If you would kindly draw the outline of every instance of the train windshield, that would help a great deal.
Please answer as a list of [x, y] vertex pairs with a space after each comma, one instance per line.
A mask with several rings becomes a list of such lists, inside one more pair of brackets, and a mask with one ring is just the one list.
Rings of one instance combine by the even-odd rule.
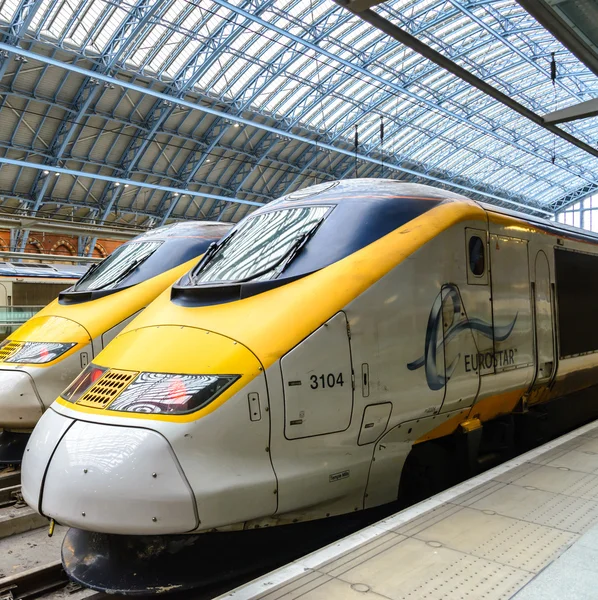
[[273, 279], [279, 275], [313, 234], [330, 211], [331, 206], [310, 206], [306, 207], [289, 208], [265, 212], [245, 220], [226, 238], [212, 249], [200, 263], [191, 278], [191, 285], [211, 283], [261, 281]]
[[72, 291], [76, 292], [114, 289], [123, 279], [129, 275], [152, 255], [163, 242], [159, 241], [146, 241], [144, 242], [129, 242], [119, 247], [107, 258], [96, 266], [95, 265], [73, 286]]

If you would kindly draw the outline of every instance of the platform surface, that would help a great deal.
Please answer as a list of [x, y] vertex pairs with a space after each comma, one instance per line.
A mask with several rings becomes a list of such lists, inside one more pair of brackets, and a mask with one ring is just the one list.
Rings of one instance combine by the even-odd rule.
[[587, 425], [386, 519], [220, 597], [224, 600], [266, 599], [343, 600], [489, 600], [514, 598], [518, 600], [598, 600], [598, 421]]

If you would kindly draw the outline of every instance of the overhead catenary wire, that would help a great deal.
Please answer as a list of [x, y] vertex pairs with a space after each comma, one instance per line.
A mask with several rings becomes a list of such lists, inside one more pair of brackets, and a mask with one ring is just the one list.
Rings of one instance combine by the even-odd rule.
[[[550, 76], [553, 86], [554, 106], [556, 111], [557, 97], [556, 88], [557, 70], [557, 66], [555, 58], [555, 52], [551, 52], [550, 72]], [[553, 166], [556, 162], [556, 139], [553, 139], [552, 162]]]
[[[381, 151], [382, 161], [384, 161], [384, 123], [382, 115], [380, 115], [380, 145]], [[382, 171], [384, 171], [384, 162], [382, 162]]]

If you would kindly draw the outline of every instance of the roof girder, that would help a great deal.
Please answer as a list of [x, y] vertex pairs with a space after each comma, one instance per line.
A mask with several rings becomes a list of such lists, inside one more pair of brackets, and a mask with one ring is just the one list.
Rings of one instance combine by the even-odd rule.
[[[138, 85], [106, 75], [94, 72], [95, 77], [102, 81], [110, 83], [148, 95], [165, 100], [175, 102], [193, 109], [198, 109], [202, 111], [247, 125], [251, 125], [260, 129], [286, 136], [310, 144], [316, 143], [312, 139], [262, 123], [258, 121], [229, 114], [209, 106], [200, 105], [182, 98], [176, 98], [149, 88], [143, 88]], [[63, 63], [50, 57], [40, 55], [28, 50], [20, 49], [19, 53], [32, 59], [92, 77], [91, 71], [70, 63]], [[447, 181], [443, 181], [438, 178], [416, 173], [418, 176], [463, 190], [488, 197], [494, 198], [495, 196], [484, 191], [469, 188], [460, 184], [454, 185]], [[326, 147], [333, 151], [343, 153], [351, 153], [341, 147], [335, 147], [320, 143], [321, 147]], [[407, 173], [413, 173], [413, 170], [396, 165], [388, 165], [395, 170]], [[362, 159], [379, 164], [383, 161], [362, 154]], [[0, 49], [13, 53], [18, 51], [0, 42]], [[520, 207], [527, 208], [526, 206], [519, 203]], [[134, 180], [129, 183], [138, 185]], [[501, 201], [510, 201], [499, 197]]]

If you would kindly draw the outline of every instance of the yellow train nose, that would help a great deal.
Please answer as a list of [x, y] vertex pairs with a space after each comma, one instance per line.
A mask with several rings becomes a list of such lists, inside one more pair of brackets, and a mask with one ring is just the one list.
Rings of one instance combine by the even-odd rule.
[[2, 428], [31, 430], [43, 412], [56, 398], [80, 371], [82, 366], [81, 350], [90, 355], [89, 347], [91, 340], [85, 328], [73, 320], [57, 316], [43, 316], [32, 318], [9, 337], [8, 341], [0, 351], [0, 412]]
[[[167, 325], [145, 327], [128, 331], [117, 336], [94, 360], [94, 365], [108, 369], [86, 393], [75, 398], [71, 407], [83, 411], [118, 413], [122, 416], [159, 417], [183, 421], [195, 420], [216, 409], [235, 393], [261, 373], [261, 364], [250, 350], [237, 341], [213, 332], [193, 327]], [[163, 395], [177, 396], [186, 385], [191, 390], [202, 388], [203, 383], [215, 393], [205, 402], [200, 402], [184, 410], [163, 408], [167, 403]], [[139, 396], [135, 388], [141, 389], [141, 397], [150, 401], [142, 407], [140, 402], [121, 402], [121, 395]], [[127, 375], [125, 384], [120, 386], [117, 392], [111, 382], [113, 372], [118, 375], [118, 384]], [[59, 401], [65, 404], [69, 399], [68, 394]], [[151, 410], [151, 400], [155, 400], [155, 410]]]
[[86, 329], [77, 322], [70, 319], [59, 316], [42, 316], [38, 317], [34, 317], [22, 326], [13, 334], [9, 336], [11, 340], [34, 342], [74, 342], [77, 344], [87, 344], [91, 343], [91, 339]]

